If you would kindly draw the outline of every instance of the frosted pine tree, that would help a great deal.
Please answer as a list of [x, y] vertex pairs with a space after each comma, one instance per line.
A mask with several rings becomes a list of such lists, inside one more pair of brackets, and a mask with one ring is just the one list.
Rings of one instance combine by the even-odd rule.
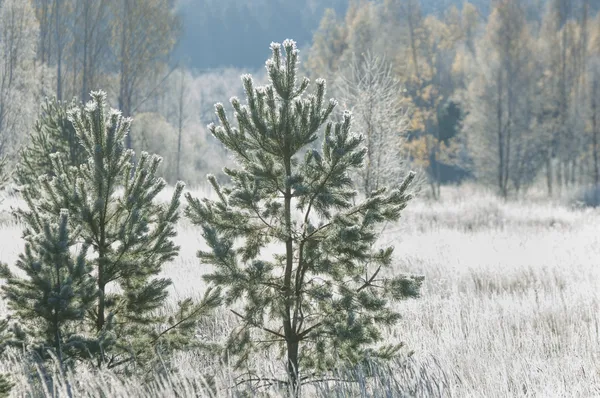
[[[170, 200], [165, 203], [158, 202], [157, 197], [167, 185], [157, 174], [162, 159], [158, 156], [141, 153], [134, 168], [133, 151], [125, 149], [124, 140], [130, 128], [131, 119], [125, 118], [116, 110], [107, 111], [106, 96], [104, 92], [92, 92], [90, 102], [83, 107], [75, 107], [67, 114], [84, 155], [85, 162], [77, 166], [73, 165], [70, 156], [62, 152], [50, 154], [50, 168], [39, 175], [39, 186], [25, 185], [23, 192], [28, 209], [18, 212], [25, 225], [24, 237], [36, 236], [42, 233], [43, 220], [54, 219], [66, 208], [69, 212], [69, 228], [77, 231], [75, 243], [87, 248], [90, 269], [88, 273], [94, 283], [93, 293], [81, 295], [80, 300], [91, 301], [83, 323], [76, 331], [87, 339], [84, 352], [78, 359], [92, 359], [95, 366], [116, 369], [145, 369], [162, 361], [167, 361], [173, 351], [193, 343], [197, 320], [219, 303], [217, 291], [208, 291], [202, 301], [195, 303], [190, 300], [183, 301], [175, 315], [169, 317], [161, 313], [167, 298], [170, 279], [159, 276], [165, 264], [175, 258], [179, 249], [173, 242], [179, 217], [180, 196], [184, 187], [183, 183], [178, 183]], [[12, 318], [18, 321], [26, 315], [19, 308], [27, 306], [17, 300], [14, 304]], [[34, 240], [29, 244], [33, 253], [43, 249], [45, 240]], [[37, 294], [35, 285], [21, 286], [31, 296]], [[48, 273], [40, 275], [41, 283], [51, 284]]]
[[[236, 98], [230, 99], [234, 110], [234, 121], [230, 120], [222, 103], [215, 106], [220, 125], [209, 125], [210, 131], [235, 157], [238, 168], [224, 170], [231, 180], [230, 186], [222, 187], [212, 175], [208, 178], [219, 198], [198, 200], [187, 194], [188, 206], [186, 213], [193, 223], [201, 226], [208, 249], [197, 252], [201, 261], [214, 267], [214, 271], [203, 277], [212, 285], [222, 287], [226, 305], [242, 307], [231, 311], [238, 317], [239, 325], [230, 335], [227, 346], [228, 354], [238, 359], [238, 366], [247, 366], [247, 360], [256, 352], [278, 345], [287, 365], [288, 387], [297, 394], [300, 384], [347, 364], [358, 364], [373, 358], [391, 358], [399, 352], [400, 344], [382, 345], [381, 326], [392, 326], [401, 318], [392, 303], [405, 298], [418, 296], [422, 278], [395, 274], [393, 267], [393, 247], [377, 248], [376, 244], [382, 223], [397, 221], [410, 199], [409, 188], [415, 174], [410, 173], [394, 187], [377, 189], [366, 201], [359, 202], [350, 173], [362, 167], [365, 155], [362, 136], [351, 132], [351, 114], [344, 111], [341, 122], [329, 121], [337, 102], [325, 100], [325, 80], [317, 79], [313, 92], [308, 94], [309, 79], [297, 80], [298, 52], [295, 42], [288, 40], [283, 43], [284, 55], [279, 44], [271, 44], [272, 56], [266, 63], [270, 84], [256, 88], [250, 75], [242, 76], [247, 101], [244, 105]], [[322, 141], [320, 151], [313, 148], [320, 135]], [[272, 256], [267, 255], [267, 247], [277, 252]]]
[[62, 210], [56, 221], [40, 217], [28, 219], [33, 222], [26, 237], [25, 252], [20, 255], [16, 265], [23, 276], [15, 273], [6, 265], [0, 266], [0, 276], [7, 282], [2, 287], [2, 293], [14, 318], [19, 321], [14, 324], [16, 336], [23, 336], [15, 340], [20, 347], [34, 351], [37, 357], [46, 360], [54, 356], [63, 368], [72, 364], [74, 359], [87, 356], [90, 342], [77, 332], [84, 329], [85, 313], [91, 310], [96, 297], [96, 291], [91, 272], [91, 264], [86, 258], [87, 246], [81, 247], [75, 256], [70, 251], [76, 244], [80, 229], [71, 230], [68, 220], [68, 211]]
[[77, 166], [87, 161], [88, 155], [80, 143], [72, 123], [69, 119], [68, 111], [82, 106], [74, 100], [69, 102], [58, 101], [55, 97], [44, 101], [41, 107], [41, 111], [26, 144], [20, 153], [15, 174], [15, 181], [19, 186], [29, 185], [31, 189], [35, 189], [38, 183], [38, 178], [42, 175], [52, 175], [52, 166], [51, 155], [55, 153], [62, 153], [67, 164], [73, 166]]

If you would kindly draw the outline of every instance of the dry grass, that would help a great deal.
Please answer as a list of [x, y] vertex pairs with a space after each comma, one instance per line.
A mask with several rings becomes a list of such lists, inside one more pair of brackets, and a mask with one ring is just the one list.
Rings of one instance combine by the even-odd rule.
[[[490, 194], [447, 188], [443, 202], [433, 203], [416, 200], [409, 205], [400, 224], [387, 226], [382, 241], [395, 243], [398, 270], [424, 274], [426, 278], [423, 298], [402, 303], [403, 320], [396, 329], [386, 331], [389, 342], [403, 341], [415, 353], [407, 365], [395, 364], [391, 370], [381, 369], [375, 382], [362, 382], [354, 386], [329, 382], [318, 384], [313, 391], [317, 396], [401, 396], [512, 397], [600, 397], [600, 334], [599, 323], [600, 289], [600, 212], [593, 210], [573, 209], [557, 204], [521, 201], [505, 203]], [[111, 374], [95, 375], [85, 371], [72, 380], [78, 396], [140, 397], [203, 396], [208, 392], [202, 388], [202, 373], [217, 374], [218, 396], [238, 396], [238, 390], [225, 388], [233, 383], [233, 376], [227, 367], [209, 368], [193, 353], [184, 353], [178, 361], [179, 372], [147, 385], [135, 380], [122, 380]], [[182, 247], [179, 259], [164, 269], [174, 282], [172, 299], [201, 294], [205, 286], [201, 278], [203, 270], [194, 253], [202, 245], [199, 231], [182, 220], [177, 241]], [[6, 221], [0, 228], [0, 261], [12, 263], [22, 248], [19, 225]], [[199, 334], [211, 338], [222, 335], [236, 321], [223, 312]], [[28, 381], [17, 372], [16, 396], [30, 396], [33, 392]], [[0, 371], [13, 371], [18, 368], [18, 357], [0, 362]], [[262, 361], [265, 371], [275, 373], [281, 365], [274, 357]], [[17, 206], [16, 200], [6, 200], [0, 207]]]

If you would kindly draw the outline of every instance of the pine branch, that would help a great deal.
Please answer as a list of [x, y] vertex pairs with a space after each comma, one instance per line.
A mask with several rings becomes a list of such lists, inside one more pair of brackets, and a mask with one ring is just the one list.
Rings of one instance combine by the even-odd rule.
[[254, 322], [250, 321], [245, 317], [239, 313], [232, 309], [230, 309], [231, 312], [249, 324], [253, 326], [261, 329], [267, 332], [280, 338], [285, 340], [285, 336], [280, 333], [265, 327]]
[[203, 301], [197, 307], [194, 311], [190, 312], [187, 316], [181, 319], [163, 331], [152, 340], [150, 344], [154, 344], [160, 339], [164, 336], [177, 328], [182, 324], [191, 320], [192, 319], [197, 318], [200, 314], [205, 313], [215, 308], [220, 302], [220, 298], [218, 297], [220, 293], [220, 289], [217, 289], [211, 297], [212, 290], [210, 287], [205, 294]]
[[[328, 228], [334, 224], [335, 220], [332, 221], [324, 224], [316, 229], [305, 237], [304, 237], [302, 241], [308, 241], [314, 236], [318, 234]], [[357, 214], [363, 211], [364, 211], [365, 206], [366, 205], [362, 204], [355, 207], [355, 208], [348, 212], [344, 213], [344, 217], [349, 217]]]
[[269, 230], [274, 230], [275, 228], [265, 220], [264, 219], [260, 214], [259, 210], [255, 205], [251, 207], [259, 219]]
[[381, 264], [374, 273], [369, 279], [370, 280], [366, 281], [365, 282], [362, 286], [357, 289], [357, 292], [359, 292], [365, 288], [372, 286], [372, 282], [374, 281], [376, 277], [379, 273], [382, 267], [381, 268]]
[[306, 329], [302, 332], [299, 335], [300, 338], [303, 339], [311, 332], [316, 329], [322, 326], [323, 324], [323, 322], [318, 322], [318, 323], [313, 325]]

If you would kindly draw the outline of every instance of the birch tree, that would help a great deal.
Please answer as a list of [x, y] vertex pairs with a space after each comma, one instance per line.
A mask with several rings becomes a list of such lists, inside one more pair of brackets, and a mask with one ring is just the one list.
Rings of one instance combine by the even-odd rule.
[[501, 196], [507, 197], [511, 188], [512, 179], [521, 167], [520, 162], [528, 161], [539, 149], [529, 127], [531, 114], [529, 104], [532, 75], [531, 39], [519, 2], [504, 0], [498, 2], [489, 19], [485, 35], [479, 40], [472, 72], [472, 78], [467, 91], [467, 103], [468, 113], [464, 125], [477, 165], [479, 176], [484, 181], [490, 182], [494, 181]]
[[13, 156], [24, 140], [35, 119], [38, 89], [36, 82], [35, 60], [36, 56], [36, 45], [39, 32], [39, 27], [32, 8], [29, 2], [18, 0], [5, 0], [0, 7], [0, 156], [7, 154]]

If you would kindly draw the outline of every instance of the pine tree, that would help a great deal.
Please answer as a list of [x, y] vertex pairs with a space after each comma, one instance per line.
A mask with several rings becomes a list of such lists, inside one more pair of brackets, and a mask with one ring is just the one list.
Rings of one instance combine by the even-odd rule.
[[29, 185], [31, 189], [35, 189], [38, 184], [38, 177], [44, 174], [52, 176], [52, 165], [50, 155], [54, 153], [64, 153], [68, 165], [77, 166], [87, 161], [87, 154], [79, 142], [73, 125], [69, 120], [68, 111], [82, 105], [74, 100], [70, 102], [59, 101], [55, 98], [45, 100], [41, 107], [41, 112], [26, 145], [20, 154], [15, 174], [15, 182], [19, 185]]
[[[25, 224], [24, 237], [39, 235], [43, 220], [54, 217], [66, 208], [69, 212], [69, 227], [77, 231], [75, 242], [86, 247], [91, 268], [88, 274], [94, 281], [94, 292], [86, 294], [79, 300], [91, 301], [91, 310], [85, 312], [83, 328], [75, 330], [86, 338], [85, 351], [78, 359], [91, 358], [96, 366], [111, 368], [146, 368], [162, 359], [166, 360], [172, 351], [190, 344], [194, 333], [197, 319], [219, 303], [218, 291], [208, 291], [203, 300], [197, 303], [186, 300], [182, 302], [176, 316], [159, 315], [158, 311], [165, 303], [170, 280], [159, 276], [165, 263], [175, 258], [179, 249], [172, 241], [179, 216], [180, 197], [184, 186], [180, 181], [168, 203], [158, 203], [156, 197], [166, 186], [165, 181], [156, 175], [162, 158], [142, 152], [134, 167], [132, 150], [126, 150], [124, 142], [132, 121], [115, 110], [106, 113], [106, 95], [102, 92], [92, 92], [90, 102], [83, 107], [76, 107], [68, 112], [68, 119], [72, 124], [86, 161], [78, 166], [72, 165], [70, 156], [60, 151], [50, 155], [50, 170], [39, 175], [39, 186], [26, 185], [23, 193], [29, 209], [18, 212]], [[26, 313], [25, 303], [18, 301], [15, 294], [13, 309], [15, 319], [21, 320]], [[23, 285], [19, 287], [30, 296], [38, 295], [35, 285]], [[33, 240], [29, 251], [43, 250], [43, 241]], [[49, 284], [49, 274], [41, 274], [39, 283]], [[23, 260], [20, 266], [27, 267], [27, 261]]]
[[81, 330], [86, 313], [92, 309], [96, 291], [91, 273], [91, 264], [86, 258], [87, 246], [81, 247], [76, 257], [71, 254], [71, 248], [76, 244], [80, 229], [71, 231], [67, 210], [62, 210], [57, 222], [41, 217], [29, 219], [35, 223], [29, 226], [31, 233], [25, 236], [26, 243], [25, 252], [19, 256], [16, 267], [24, 272], [25, 278], [12, 272], [7, 265], [0, 266], [0, 276], [7, 281], [2, 287], [3, 297], [7, 300], [8, 308], [18, 320], [18, 334], [26, 337], [18, 344], [33, 350], [37, 357], [46, 360], [54, 356], [63, 367], [72, 364], [73, 358], [88, 356], [87, 348], [89, 344], [85, 337], [78, 335], [77, 330]]
[[[210, 131], [235, 156], [239, 169], [224, 169], [231, 180], [232, 187], [221, 187], [212, 175], [208, 178], [218, 196], [217, 200], [198, 200], [187, 194], [186, 214], [193, 223], [201, 226], [204, 238], [210, 250], [197, 252], [202, 262], [214, 266], [214, 271], [204, 276], [209, 283], [224, 288], [224, 298], [227, 305], [242, 304], [242, 310], [231, 310], [240, 320], [239, 329], [232, 332], [227, 345], [229, 355], [237, 356], [239, 367], [256, 350], [267, 349], [273, 344], [279, 345], [285, 354], [290, 389], [297, 393], [300, 383], [343, 364], [358, 364], [369, 359], [394, 357], [401, 345], [381, 346], [381, 325], [393, 326], [401, 317], [391, 306], [392, 301], [418, 296], [422, 277], [395, 275], [392, 266], [392, 247], [377, 249], [378, 228], [383, 222], [397, 221], [412, 195], [407, 192], [415, 173], [409, 173], [404, 181], [391, 189], [381, 188], [359, 203], [350, 173], [361, 167], [365, 156], [362, 136], [351, 133], [351, 114], [344, 111], [341, 123], [328, 121], [336, 105], [334, 100], [325, 103], [325, 80], [317, 79], [315, 93], [304, 95], [310, 82], [306, 78], [297, 83], [298, 53], [295, 42], [287, 40], [283, 43], [285, 58], [278, 43], [271, 44], [272, 56], [266, 63], [270, 84], [256, 88], [250, 75], [242, 76], [248, 104], [243, 106], [237, 98], [231, 98], [237, 127], [229, 119], [222, 104], [215, 105], [220, 125], [209, 125]], [[281, 249], [271, 260], [263, 254], [267, 244]], [[325, 125], [321, 150], [311, 149]]]

